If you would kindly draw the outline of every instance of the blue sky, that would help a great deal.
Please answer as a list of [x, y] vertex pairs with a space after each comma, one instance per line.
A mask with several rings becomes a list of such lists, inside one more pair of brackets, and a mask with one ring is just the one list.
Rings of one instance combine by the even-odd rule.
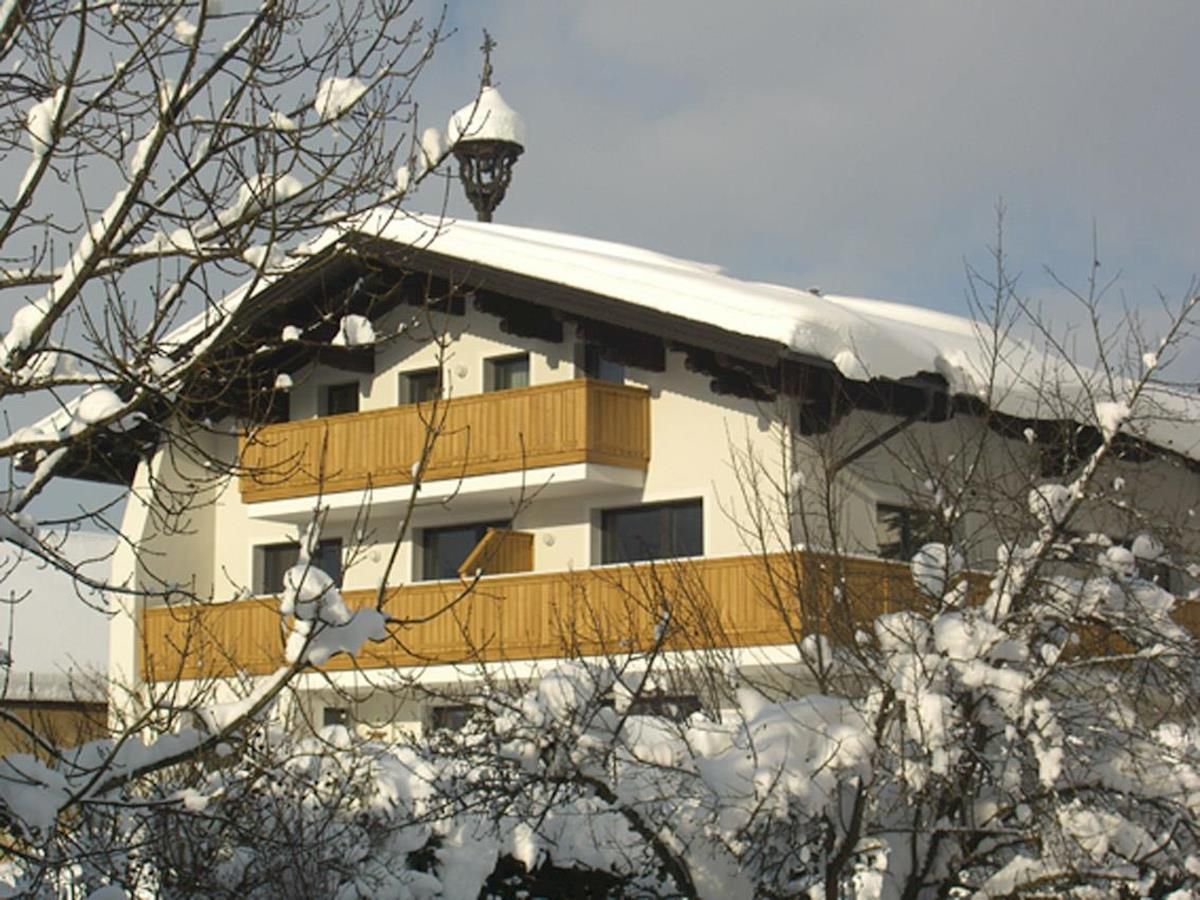
[[[995, 205], [1007, 206], [1005, 246], [1026, 292], [1056, 311], [1062, 298], [1042, 267], [1078, 284], [1088, 273], [1094, 225], [1106, 275], [1123, 274], [1112, 299], [1138, 306], [1154, 299], [1156, 289], [1181, 298], [1197, 269], [1200, 114], [1193, 62], [1200, 4], [1087, 2], [923, 3], [756, 3], [745, 6], [690, 2], [478, 2], [455, 5], [449, 20], [457, 29], [419, 91], [427, 124], [444, 124], [444, 114], [468, 98], [478, 77], [480, 29], [487, 26], [499, 44], [494, 60], [501, 92], [527, 121], [530, 142], [497, 220], [615, 239], [723, 265], [739, 276], [893, 299], [953, 311], [964, 311], [964, 259], [984, 265], [995, 238]], [[436, 204], [435, 192], [426, 187], [416, 205]], [[467, 212], [456, 193], [451, 210]]]

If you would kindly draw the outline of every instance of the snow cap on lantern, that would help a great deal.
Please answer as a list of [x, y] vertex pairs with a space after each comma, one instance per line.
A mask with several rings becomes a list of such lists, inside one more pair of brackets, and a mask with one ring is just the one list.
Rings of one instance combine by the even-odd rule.
[[476, 211], [479, 222], [490, 222], [495, 209], [503, 199], [511, 181], [512, 167], [525, 148], [525, 129], [523, 120], [505, 101], [491, 81], [492, 71], [490, 53], [495, 44], [485, 30], [482, 48], [485, 58], [481, 89], [478, 97], [455, 112], [450, 118], [447, 128], [447, 139], [459, 165], [459, 174], [467, 197]]

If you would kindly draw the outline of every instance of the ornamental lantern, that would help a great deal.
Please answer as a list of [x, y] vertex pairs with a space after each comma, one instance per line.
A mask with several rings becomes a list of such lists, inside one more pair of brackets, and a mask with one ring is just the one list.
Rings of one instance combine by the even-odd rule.
[[447, 129], [447, 137], [452, 151], [459, 163], [459, 174], [468, 199], [476, 211], [479, 222], [490, 222], [495, 209], [503, 199], [511, 180], [513, 165], [524, 150], [524, 123], [520, 116], [507, 104], [492, 83], [491, 50], [496, 46], [485, 30], [483, 75], [479, 97], [451, 115]]

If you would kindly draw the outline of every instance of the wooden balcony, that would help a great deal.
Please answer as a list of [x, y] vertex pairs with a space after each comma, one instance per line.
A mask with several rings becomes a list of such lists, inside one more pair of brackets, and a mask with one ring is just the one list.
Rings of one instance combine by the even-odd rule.
[[583, 379], [457, 398], [444, 401], [437, 412], [427, 403], [266, 426], [241, 442], [241, 461], [247, 472], [239, 479], [242, 501], [253, 502], [411, 483], [413, 465], [420, 457], [430, 421], [444, 409], [445, 418], [424, 475], [427, 481], [579, 463], [591, 463], [645, 470], [649, 464], [650, 444], [649, 394], [645, 389]]
[[[665, 646], [671, 649], [795, 645], [804, 634], [820, 630], [840, 641], [852, 641], [855, 624], [920, 602], [906, 566], [870, 559], [833, 560], [815, 553], [800, 556], [740, 557], [607, 567], [574, 572], [497, 575], [480, 578], [464, 598], [460, 582], [418, 583], [389, 591], [385, 608], [392, 616], [420, 623], [397, 628], [391, 640], [369, 647], [354, 660], [344, 656], [332, 659], [325, 669], [403, 667], [445, 663], [472, 663], [628, 652], [649, 649], [670, 597], [670, 615]], [[147, 610], [144, 617], [142, 671], [147, 682], [270, 672], [283, 662], [281, 622], [274, 597], [219, 604]], [[830, 615], [834, 571], [841, 565], [845, 586], [837, 615]], [[346, 591], [347, 602], [356, 607], [374, 602], [373, 591]]]

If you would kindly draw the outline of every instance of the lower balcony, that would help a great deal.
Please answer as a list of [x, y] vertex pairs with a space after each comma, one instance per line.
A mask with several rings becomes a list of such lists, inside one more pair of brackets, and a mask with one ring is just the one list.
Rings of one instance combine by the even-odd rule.
[[[329, 670], [479, 663], [636, 652], [650, 649], [664, 620], [664, 597], [672, 598], [664, 645], [667, 650], [794, 645], [807, 633], [827, 632], [840, 641], [852, 641], [854, 625], [919, 602], [907, 566], [877, 560], [854, 558], [837, 561], [815, 553], [801, 557], [749, 556], [606, 567], [580, 571], [483, 576], [461, 600], [463, 584], [452, 581], [417, 583], [388, 591], [386, 612], [411, 624], [397, 628], [391, 640], [367, 647], [355, 660], [337, 656], [324, 667]], [[229, 603], [148, 609], [144, 616], [142, 670], [146, 682], [269, 673], [283, 663], [281, 623], [275, 598], [267, 597]], [[829, 599], [835, 566], [842, 566], [844, 603], [849, 605], [850, 615], [829, 616]], [[375, 602], [374, 591], [345, 591], [348, 604], [360, 607]], [[796, 595], [811, 599], [798, 604]]]
[[[387, 501], [387, 489], [410, 484], [432, 422], [440, 428], [424, 473], [423, 497], [435, 495], [437, 482], [447, 483], [452, 491], [473, 491], [477, 484], [485, 489], [503, 490], [509, 479], [519, 486], [524, 471], [554, 467], [575, 467], [573, 478], [598, 483], [607, 479], [623, 487], [640, 485], [650, 459], [650, 397], [646, 389], [583, 379], [442, 400], [436, 410], [428, 403], [268, 425], [242, 441], [240, 491], [243, 502], [252, 504], [352, 491], [356, 504], [361, 491], [370, 488], [379, 504]], [[572, 481], [559, 471], [554, 486]], [[278, 511], [283, 518], [294, 512], [285, 507]]]

